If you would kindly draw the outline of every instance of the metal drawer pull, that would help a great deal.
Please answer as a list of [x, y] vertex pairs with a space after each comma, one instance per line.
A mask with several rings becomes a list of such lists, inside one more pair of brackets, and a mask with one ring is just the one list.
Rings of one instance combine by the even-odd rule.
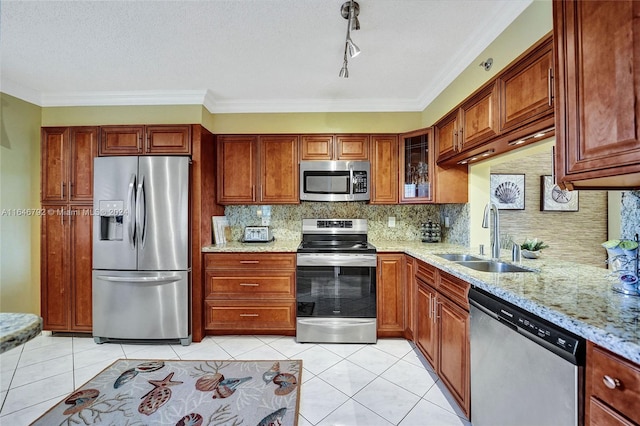
[[258, 264], [261, 262], [258, 260], [241, 260], [240, 263], [243, 264]]
[[603, 382], [606, 387], [610, 389], [615, 389], [621, 386], [621, 382], [616, 378], [611, 378], [610, 376], [606, 375], [603, 378]]
[[256, 287], [260, 285], [257, 283], [242, 283], [238, 284], [241, 286]]
[[240, 314], [240, 317], [257, 317], [260, 315], [258, 314]]

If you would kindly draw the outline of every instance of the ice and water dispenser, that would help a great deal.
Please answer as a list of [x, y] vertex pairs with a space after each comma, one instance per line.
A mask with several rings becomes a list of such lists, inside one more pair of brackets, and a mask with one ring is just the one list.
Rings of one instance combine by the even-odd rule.
[[100, 200], [99, 203], [100, 229], [100, 240], [123, 240], [123, 235], [124, 201], [120, 200]]

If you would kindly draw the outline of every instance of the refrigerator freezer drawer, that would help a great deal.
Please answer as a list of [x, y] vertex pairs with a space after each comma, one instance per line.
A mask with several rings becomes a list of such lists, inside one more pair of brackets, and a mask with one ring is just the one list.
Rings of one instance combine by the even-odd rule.
[[189, 271], [169, 271], [147, 272], [93, 270], [93, 335], [96, 342], [101, 343], [108, 339], [131, 339], [136, 340], [179, 339], [184, 346], [191, 343], [191, 315], [190, 304], [191, 296], [190, 275]]

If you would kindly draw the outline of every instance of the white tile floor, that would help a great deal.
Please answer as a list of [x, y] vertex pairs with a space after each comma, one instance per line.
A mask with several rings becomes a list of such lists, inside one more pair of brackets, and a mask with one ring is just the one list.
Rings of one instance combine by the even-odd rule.
[[16, 426], [27, 425], [118, 358], [185, 359], [303, 359], [303, 366], [299, 426], [317, 425], [372, 426], [382, 425], [419, 426], [470, 425], [435, 374], [412, 343], [402, 339], [380, 339], [376, 345], [348, 344], [297, 344], [293, 337], [271, 336], [208, 336], [201, 342], [185, 347], [179, 345], [95, 344], [91, 337], [55, 336], [43, 335], [0, 355], [1, 403], [0, 424]]

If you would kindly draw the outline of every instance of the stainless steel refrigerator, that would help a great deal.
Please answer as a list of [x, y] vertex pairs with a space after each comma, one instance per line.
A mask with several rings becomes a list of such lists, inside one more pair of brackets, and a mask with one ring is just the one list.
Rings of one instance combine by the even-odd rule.
[[179, 340], [182, 345], [191, 344], [191, 288], [189, 230], [189, 158], [173, 156], [123, 156], [119, 157], [99, 157], [94, 160], [93, 278], [93, 334], [96, 344], [111, 340]]

